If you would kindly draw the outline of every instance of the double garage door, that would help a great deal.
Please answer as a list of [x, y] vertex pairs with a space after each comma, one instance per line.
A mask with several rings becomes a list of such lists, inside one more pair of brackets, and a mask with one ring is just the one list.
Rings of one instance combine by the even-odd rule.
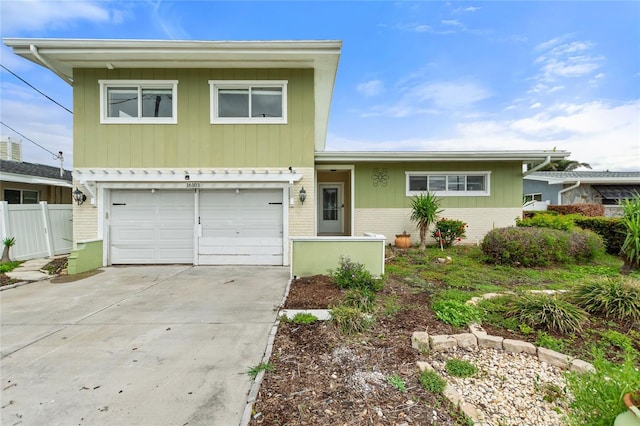
[[141, 264], [196, 263], [204, 265], [238, 264], [261, 265], [283, 265], [283, 193], [282, 189], [235, 189], [231, 190], [201, 190], [196, 192], [181, 190], [111, 190], [109, 237], [110, 264]]

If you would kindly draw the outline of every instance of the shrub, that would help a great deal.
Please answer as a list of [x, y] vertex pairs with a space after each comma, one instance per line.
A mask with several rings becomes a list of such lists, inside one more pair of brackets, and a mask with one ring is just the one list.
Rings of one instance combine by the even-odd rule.
[[637, 280], [629, 277], [601, 277], [580, 284], [572, 289], [571, 295], [571, 299], [579, 306], [588, 312], [602, 315], [609, 318], [613, 318], [622, 320], [627, 319], [634, 321], [640, 321], [640, 285]]
[[588, 231], [576, 231], [570, 232], [543, 228], [512, 227], [494, 229], [487, 234], [483, 240], [482, 245], [483, 252], [492, 263], [527, 266], [544, 266], [553, 263], [581, 262], [591, 260], [603, 251], [602, 240], [595, 234]]
[[339, 267], [335, 270], [330, 270], [329, 273], [331, 277], [338, 287], [342, 289], [362, 289], [374, 291], [378, 291], [382, 289], [383, 285], [383, 280], [372, 277], [371, 273], [365, 269], [364, 265], [358, 262], [351, 261], [348, 256], [341, 256], [339, 262]]
[[464, 238], [466, 238], [466, 229], [468, 226], [465, 222], [458, 220], [442, 218], [442, 219], [436, 222], [436, 228], [432, 233], [432, 237], [446, 248], [460, 241]]
[[289, 321], [296, 324], [311, 324], [315, 323], [318, 319], [316, 316], [310, 313], [306, 312], [299, 312], [290, 320]]
[[572, 216], [568, 216], [553, 214], [537, 214], [531, 218], [521, 219], [516, 219], [517, 226], [522, 227], [539, 227], [569, 231], [575, 228], [574, 220]]
[[476, 366], [467, 361], [453, 358], [447, 360], [445, 366], [446, 371], [452, 376], [461, 378], [474, 376], [478, 371]]
[[575, 204], [571, 205], [552, 205], [548, 206], [548, 210], [557, 212], [562, 215], [577, 214], [590, 217], [604, 216], [605, 213], [604, 206], [600, 204]]
[[432, 370], [424, 370], [419, 377], [419, 381], [423, 388], [433, 393], [442, 393], [446, 386], [446, 382], [439, 374]]
[[582, 331], [582, 324], [588, 321], [587, 314], [580, 308], [557, 296], [552, 296], [544, 294], [537, 294], [535, 295], [528, 294], [515, 298], [511, 304], [510, 309], [506, 315], [516, 317], [520, 322], [530, 326], [568, 334]]
[[476, 307], [472, 305], [468, 305], [462, 302], [455, 300], [437, 300], [432, 304], [432, 308], [437, 318], [442, 321], [450, 325], [457, 327], [463, 327], [468, 325], [473, 322], [481, 322], [482, 316], [480, 310]]
[[368, 289], [364, 289], [359, 288], [355, 289], [351, 289], [345, 292], [343, 299], [340, 305], [350, 307], [356, 308], [364, 312], [370, 312], [373, 310], [375, 301], [375, 293]]
[[627, 393], [640, 388], [640, 371], [635, 364], [637, 360], [635, 354], [626, 353], [624, 363], [620, 365], [613, 364], [605, 360], [602, 353], [596, 353], [594, 362], [595, 372], [583, 373], [565, 373], [568, 392], [573, 395], [568, 415], [570, 423], [574, 425], [607, 426], [613, 425], [615, 419], [618, 414], [627, 410], [623, 400], [623, 396]]
[[442, 210], [439, 209], [440, 201], [434, 194], [430, 193], [423, 194], [414, 196], [411, 200], [411, 211], [410, 220], [416, 223], [419, 230], [420, 240], [420, 249], [424, 250], [426, 242], [426, 234], [430, 225], [436, 221], [438, 215]]
[[578, 217], [574, 219], [575, 224], [583, 229], [593, 231], [602, 237], [605, 247], [607, 253], [615, 256], [619, 255], [626, 236], [625, 227], [620, 218], [590, 217]]
[[357, 308], [340, 305], [330, 310], [331, 322], [336, 325], [342, 334], [349, 335], [362, 332], [368, 329], [374, 322], [373, 317]]
[[621, 204], [624, 215], [622, 219], [626, 232], [626, 236], [620, 252], [624, 255], [625, 261], [623, 272], [628, 274], [631, 270], [640, 269], [640, 194], [636, 194], [634, 198], [625, 200]]

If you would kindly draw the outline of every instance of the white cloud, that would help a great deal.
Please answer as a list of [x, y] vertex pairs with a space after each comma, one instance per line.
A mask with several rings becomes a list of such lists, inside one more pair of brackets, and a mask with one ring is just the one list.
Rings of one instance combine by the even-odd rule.
[[480, 7], [469, 6], [467, 7], [463, 7], [457, 8], [453, 10], [453, 13], [459, 13], [463, 12], [472, 13], [477, 11], [481, 9]]
[[543, 105], [539, 102], [537, 102], [533, 104], [529, 107], [532, 109], [536, 109], [541, 107]]
[[1, 5], [3, 34], [12, 32], [26, 30], [30, 31], [65, 28], [77, 21], [87, 21], [93, 23], [99, 23], [120, 22], [124, 16], [119, 12], [110, 10], [104, 2], [86, 0], [64, 1], [29, 0], [21, 1], [3, 1]]
[[460, 22], [457, 20], [441, 20], [441, 23], [444, 25], [451, 26], [460, 27], [464, 28], [464, 25]]
[[534, 64], [540, 64], [540, 72], [537, 76], [538, 84], [543, 84], [553, 82], [565, 78], [577, 78], [590, 75], [595, 71], [601, 67], [604, 57], [588, 53], [594, 49], [594, 44], [589, 41], [583, 41], [563, 42], [561, 38], [556, 38], [540, 44], [535, 49], [543, 52], [534, 60]]
[[329, 134], [327, 146], [329, 150], [386, 150], [411, 151], [478, 150], [547, 150], [555, 148], [571, 152], [571, 158], [591, 165], [594, 170], [606, 170], [619, 171], [640, 170], [640, 145], [638, 145], [640, 100], [616, 105], [599, 102], [591, 102], [583, 104], [556, 104], [533, 115], [512, 119], [478, 120], [459, 123], [449, 134], [443, 137], [375, 140], [345, 138], [334, 134]]
[[384, 91], [384, 83], [380, 80], [372, 80], [359, 84], [355, 87], [357, 91], [365, 96], [369, 97], [378, 95]]
[[444, 82], [427, 82], [419, 84], [409, 89], [408, 96], [421, 102], [430, 102], [436, 107], [444, 109], [448, 109], [467, 108], [478, 102], [488, 98], [492, 96], [491, 92], [477, 83], [461, 81], [456, 82], [452, 81], [446, 81]]

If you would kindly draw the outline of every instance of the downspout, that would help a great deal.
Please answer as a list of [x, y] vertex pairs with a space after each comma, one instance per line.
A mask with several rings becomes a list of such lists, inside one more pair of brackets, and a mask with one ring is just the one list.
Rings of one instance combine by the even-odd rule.
[[575, 184], [558, 192], [558, 205], [562, 205], [562, 194], [576, 188], [580, 186], [581, 182], [579, 179]]
[[551, 156], [547, 156], [545, 160], [541, 163], [537, 165], [531, 169], [526, 171], [523, 175], [524, 176], [526, 176], [532, 173], [533, 173], [551, 163]]
[[35, 57], [43, 64], [67, 83], [73, 87], [73, 81], [68, 76], [61, 72], [55, 67], [47, 60], [41, 56], [36, 46], [32, 44], [30, 46], [30, 50]]

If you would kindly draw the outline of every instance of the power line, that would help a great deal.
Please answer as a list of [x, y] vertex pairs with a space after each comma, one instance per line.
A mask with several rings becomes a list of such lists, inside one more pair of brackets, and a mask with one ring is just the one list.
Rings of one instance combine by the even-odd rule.
[[70, 113], [73, 114], [73, 112], [69, 109], [47, 95], [16, 74], [3, 65], [1, 63], [0, 66], [1, 67], [11, 74], [30, 87], [45, 97]]
[[0, 120], [0, 124], [6, 127], [12, 131], [19, 135], [28, 141], [31, 142], [42, 149], [46, 151], [52, 155], [55, 160], [60, 159], [61, 157], [62, 151], [57, 154], [56, 154], [39, 144], [24, 135], [11, 127], [3, 122], [1, 121]]

